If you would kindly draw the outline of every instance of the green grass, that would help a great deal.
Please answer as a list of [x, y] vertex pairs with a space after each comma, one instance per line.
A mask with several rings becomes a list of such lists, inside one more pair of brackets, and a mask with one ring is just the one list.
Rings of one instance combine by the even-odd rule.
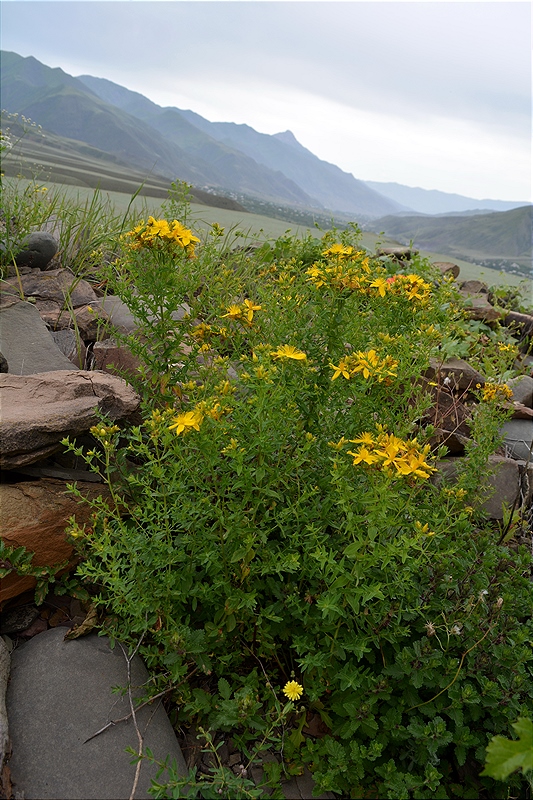
[[[246, 239], [256, 240], [275, 239], [288, 233], [302, 238], [311, 232], [318, 236], [322, 235], [321, 229], [295, 225], [289, 222], [262, 215], [207, 206], [193, 203], [190, 207], [189, 224], [197, 230], [206, 230], [215, 222], [227, 229], [237, 228], [245, 234]], [[533, 303], [533, 288], [518, 276], [489, 268], [444, 254], [421, 250], [422, 255], [434, 261], [451, 261], [460, 267], [459, 280], [479, 279], [491, 286], [524, 286], [523, 296], [526, 302]], [[102, 195], [108, 198], [118, 213], [125, 214], [129, 207], [140, 218], [150, 215], [159, 216], [164, 198], [149, 196], [138, 196], [132, 203], [131, 198], [140, 185], [131, 181], [131, 193], [111, 190], [102, 190]], [[63, 191], [68, 199], [84, 202], [93, 195], [95, 189], [82, 186], [42, 181], [51, 190]], [[398, 240], [364, 231], [361, 240], [364, 247], [373, 252], [379, 247], [399, 245]], [[24, 186], [32, 182], [28, 179], [6, 177], [4, 181], [17, 180]]]

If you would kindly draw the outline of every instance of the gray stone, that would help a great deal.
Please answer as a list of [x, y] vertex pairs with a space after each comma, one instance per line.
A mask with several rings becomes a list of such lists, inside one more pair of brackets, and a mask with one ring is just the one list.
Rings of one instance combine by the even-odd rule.
[[10, 650], [5, 640], [0, 636], [0, 773], [2, 770], [4, 762], [9, 752], [9, 734], [8, 717], [6, 705], [6, 693], [10, 671]]
[[22, 249], [15, 257], [17, 266], [27, 266], [40, 269], [45, 269], [56, 253], [58, 249], [58, 243], [54, 236], [44, 231], [32, 233], [24, 239], [21, 245]]
[[33, 304], [21, 300], [11, 305], [0, 308], [0, 348], [9, 366], [9, 373], [17, 375], [30, 375], [38, 373], [60, 370], [73, 370], [73, 365], [65, 355], [60, 351], [37, 310]]
[[87, 431], [98, 422], [97, 412], [107, 415], [114, 421], [130, 416], [138, 408], [139, 398], [132, 388], [121, 378], [97, 371], [72, 371], [55, 371], [33, 375], [18, 376], [9, 374], [0, 374], [0, 399], [3, 417], [0, 438], [0, 466], [7, 470], [33, 463], [61, 449], [61, 440], [66, 436], [76, 436]]
[[529, 408], [533, 408], [533, 378], [525, 375], [518, 376], [520, 377], [510, 379], [507, 384], [512, 390], [513, 394], [512, 401], [519, 403]]
[[[503, 519], [503, 505], [510, 509], [519, 499], [522, 487], [522, 480], [524, 473], [524, 466], [516, 460], [495, 455], [491, 455], [488, 460], [486, 474], [480, 477], [480, 486], [479, 499], [481, 503], [481, 508], [489, 518], [499, 520]], [[437, 485], [441, 482], [443, 477], [453, 482], [462, 459], [458, 457], [451, 457], [437, 463], [437, 472], [432, 479]]]
[[407, 246], [397, 246], [395, 247], [378, 249], [376, 253], [377, 257], [383, 256], [387, 256], [394, 259], [402, 261], [411, 259], [413, 255], [417, 254], [419, 251]]
[[[95, 738], [85, 741], [112, 720], [117, 720], [130, 713], [128, 697], [112, 693], [112, 687], [127, 685], [127, 661], [119, 644], [112, 650], [107, 639], [93, 634], [74, 640], [64, 640], [65, 629], [53, 628], [36, 636], [12, 653], [11, 679], [7, 695], [7, 705], [12, 743], [11, 772], [15, 792], [23, 792], [25, 800], [127, 800], [132, 790], [136, 767], [130, 763], [132, 756], [124, 751], [129, 746], [138, 751], [138, 740], [132, 719], [112, 726]], [[186, 765], [173, 730], [163, 708], [156, 702], [137, 711], [137, 723], [143, 739], [143, 747], [151, 749], [156, 759], [175, 758], [181, 775], [187, 774]], [[149, 798], [148, 790], [156, 772], [155, 766], [143, 760], [135, 798]], [[149, 676], [140, 658], [136, 655], [131, 662], [131, 677], [134, 696], [140, 696], [139, 688], [148, 681]]]
[[511, 458], [527, 461], [533, 461], [533, 419], [511, 419], [503, 424], [500, 432], [504, 437], [504, 443], [507, 451]]
[[50, 332], [51, 335], [58, 348], [76, 368], [83, 369], [85, 364], [86, 348], [83, 341], [75, 330], [69, 328]]

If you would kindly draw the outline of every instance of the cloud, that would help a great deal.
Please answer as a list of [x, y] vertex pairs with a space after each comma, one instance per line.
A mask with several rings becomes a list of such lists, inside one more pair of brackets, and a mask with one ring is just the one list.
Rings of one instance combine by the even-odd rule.
[[104, 77], [142, 93], [159, 104], [190, 108], [211, 120], [243, 122], [270, 134], [290, 127], [304, 145], [323, 158], [368, 179], [396, 180], [468, 194], [477, 192], [506, 199], [527, 199], [530, 195], [531, 86], [531, 11], [529, 3], [513, 2], [9, 2], [4, 0], [2, 46], [78, 75], [84, 73]]

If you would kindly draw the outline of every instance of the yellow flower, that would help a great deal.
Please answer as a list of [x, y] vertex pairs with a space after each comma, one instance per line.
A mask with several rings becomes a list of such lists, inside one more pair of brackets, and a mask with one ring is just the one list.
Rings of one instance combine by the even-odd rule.
[[373, 454], [366, 446], [362, 446], [358, 452], [347, 451], [348, 454], [353, 456], [353, 465], [364, 463], [371, 465], [375, 463], [379, 460], [377, 455]]
[[506, 384], [496, 384], [486, 382], [483, 389], [482, 399], [487, 402], [499, 400], [500, 401], [512, 400], [513, 393], [510, 387]]
[[354, 248], [351, 246], [345, 246], [339, 243], [333, 245], [329, 248], [322, 252], [322, 255], [326, 256], [336, 256], [337, 258], [341, 258], [349, 256], [354, 253]]
[[363, 432], [360, 437], [350, 441], [351, 443], [358, 444], [362, 444], [366, 446], [374, 446], [374, 440], [372, 436], [369, 432]]
[[173, 423], [169, 426], [169, 430], [176, 429], [177, 436], [181, 434], [181, 433], [190, 429], [194, 429], [198, 431], [203, 420], [203, 415], [199, 410], [195, 410], [179, 414], [173, 418]]
[[226, 314], [222, 315], [222, 319], [223, 318], [227, 317], [231, 319], [238, 320], [242, 319], [242, 310], [239, 305], [233, 304], [228, 307]]
[[387, 280], [383, 278], [378, 278], [372, 282], [370, 286], [377, 289], [380, 296], [384, 297], [389, 286]]
[[303, 351], [297, 349], [291, 345], [282, 345], [275, 351], [271, 351], [271, 356], [281, 359], [306, 360], [307, 356]]
[[289, 700], [294, 701], [299, 700], [302, 695], [304, 691], [303, 687], [295, 681], [291, 680], [285, 684], [283, 689], [283, 693], [287, 696]]
[[332, 377], [332, 381], [336, 379], [341, 375], [347, 379], [350, 379], [351, 375], [350, 364], [348, 359], [344, 358], [340, 360], [338, 367], [330, 362], [329, 366], [335, 371]]
[[254, 311], [262, 309], [261, 305], [255, 305], [250, 299], [244, 299], [244, 307], [243, 311], [246, 316], [248, 322], [251, 323], [253, 319]]

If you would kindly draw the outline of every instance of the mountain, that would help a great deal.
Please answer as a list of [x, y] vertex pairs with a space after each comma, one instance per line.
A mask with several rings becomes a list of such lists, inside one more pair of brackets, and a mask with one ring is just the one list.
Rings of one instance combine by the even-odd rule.
[[303, 190], [283, 175], [258, 164], [247, 156], [224, 146], [213, 140], [216, 157], [205, 161], [200, 151], [193, 159], [190, 152], [177, 143], [166, 138], [158, 130], [142, 120], [103, 100], [81, 81], [56, 68], [52, 69], [42, 64], [32, 57], [24, 58], [16, 54], [3, 51], [1, 55], [2, 67], [2, 105], [8, 112], [21, 114], [41, 125], [45, 130], [70, 139], [87, 143], [118, 158], [131, 166], [171, 180], [180, 179], [199, 187], [231, 190], [254, 194], [275, 201], [312, 208], [318, 205]]
[[388, 216], [371, 222], [374, 232], [381, 232], [406, 244], [412, 241], [415, 246], [422, 249], [477, 261], [489, 258], [511, 262], [515, 261], [524, 268], [527, 275], [531, 275], [532, 240], [533, 220], [533, 206], [529, 205], [502, 212], [494, 212], [471, 216], [453, 216], [431, 217], [421, 215], [411, 216]]
[[365, 181], [366, 185], [385, 196], [417, 212], [432, 215], [454, 213], [470, 213], [475, 212], [479, 214], [489, 210], [496, 211], [505, 211], [527, 205], [525, 201], [503, 201], [486, 199], [482, 200], [471, 198], [457, 194], [406, 186], [398, 183], [386, 182]]
[[289, 178], [313, 199], [315, 206], [332, 210], [375, 216], [387, 208], [386, 213], [393, 213], [406, 207], [386, 199], [360, 181], [336, 166], [318, 158], [300, 144], [290, 131], [272, 136], [259, 133], [249, 126], [230, 123], [214, 123], [189, 110], [180, 110], [172, 107], [162, 108], [136, 92], [132, 92], [107, 80], [83, 75], [78, 78], [102, 99], [150, 124], [168, 139], [177, 143], [188, 152], [220, 167], [220, 148], [213, 145], [214, 140], [230, 152], [237, 151], [246, 155], [257, 163]]

